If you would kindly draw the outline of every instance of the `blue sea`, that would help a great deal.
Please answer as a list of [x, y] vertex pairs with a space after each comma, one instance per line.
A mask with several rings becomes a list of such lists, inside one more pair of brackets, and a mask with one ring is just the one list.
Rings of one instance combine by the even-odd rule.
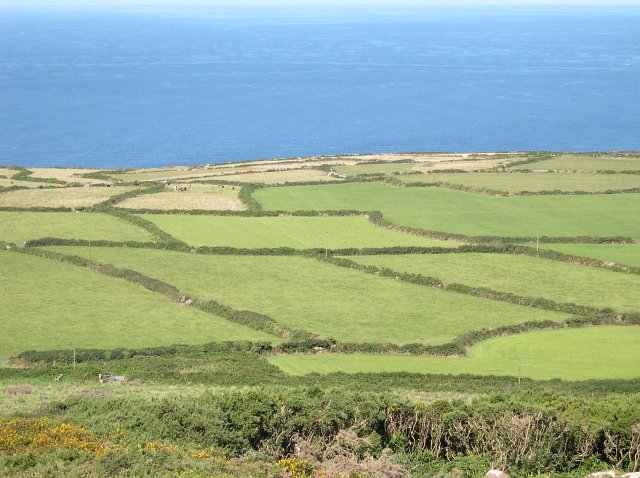
[[5, 8], [0, 8], [0, 163], [32, 166], [141, 167], [222, 162], [266, 158], [364, 152], [439, 151], [568, 150], [575, 151], [640, 150], [640, 7], [301, 7], [216, 7]]

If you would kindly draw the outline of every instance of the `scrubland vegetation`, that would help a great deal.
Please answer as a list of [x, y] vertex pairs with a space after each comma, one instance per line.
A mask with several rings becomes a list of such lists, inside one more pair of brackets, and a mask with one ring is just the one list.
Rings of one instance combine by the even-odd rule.
[[[0, 352], [0, 476], [49, 477], [157, 476], [234, 477], [478, 477], [494, 466], [515, 476], [581, 477], [598, 470], [638, 471], [640, 464], [640, 302], [639, 221], [640, 157], [631, 153], [582, 154], [516, 153], [461, 155], [416, 153], [309, 158], [147, 170], [104, 170], [0, 168], [0, 216], [0, 306], [3, 330]], [[126, 381], [100, 384], [98, 374], [124, 377]]]

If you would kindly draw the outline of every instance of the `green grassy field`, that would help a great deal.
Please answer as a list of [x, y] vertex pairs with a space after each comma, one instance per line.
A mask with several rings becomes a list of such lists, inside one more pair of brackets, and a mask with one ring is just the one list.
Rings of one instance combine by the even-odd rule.
[[610, 190], [620, 190], [636, 188], [640, 188], [640, 175], [616, 174], [574, 173], [493, 173], [470, 172], [472, 173], [447, 173], [395, 176], [400, 180], [407, 183], [426, 182], [438, 182], [482, 188], [500, 191], [514, 192], [527, 191], [576, 191], [599, 192]]
[[291, 216], [269, 217], [251, 217], [164, 215], [147, 214], [142, 216], [180, 240], [195, 246], [226, 246], [244, 248], [275, 247], [312, 248], [376, 247], [399, 246], [455, 247], [456, 243], [435, 240], [391, 231], [372, 225], [366, 217], [295, 217]]
[[587, 257], [597, 259], [606, 262], [612, 262], [628, 266], [640, 267], [640, 244], [546, 244], [541, 246], [545, 249], [559, 251], [567, 254]]
[[536, 379], [548, 379], [559, 378], [565, 380], [610, 379], [627, 379], [640, 377], [640, 354], [634, 353], [640, 346], [640, 327], [607, 327], [538, 331], [490, 339], [470, 347], [468, 358], [456, 358], [380, 355], [348, 355], [340, 354], [272, 356], [268, 360], [290, 374], [301, 375], [312, 373], [326, 374], [335, 372], [356, 373], [401, 372], [458, 375], [462, 374], [530, 377]]
[[274, 340], [270, 336], [186, 306], [171, 302], [164, 296], [151, 292], [122, 280], [109, 277], [71, 265], [36, 257], [9, 252], [0, 252], [0, 286], [3, 292], [0, 297], [0, 309], [2, 313], [2, 335], [5, 339], [0, 341], [0, 362], [4, 362], [10, 355], [31, 349], [45, 350], [63, 348], [102, 348], [135, 347], [230, 340]]
[[112, 196], [130, 191], [137, 188], [120, 186], [111, 188], [105, 187], [79, 187], [44, 189], [40, 189], [18, 190], [0, 194], [0, 206], [5, 207], [82, 207], [91, 206], [106, 200]]
[[253, 196], [267, 210], [320, 210], [339, 209], [382, 210], [386, 219], [397, 224], [430, 230], [457, 233], [474, 236], [481, 235], [522, 236], [535, 237], [537, 228], [542, 236], [615, 236], [619, 235], [640, 238], [640, 222], [635, 220], [640, 209], [640, 194], [557, 196], [526, 196], [507, 198], [482, 195], [439, 188], [400, 188], [377, 183], [348, 183], [350, 184], [264, 188], [256, 191]]
[[59, 213], [37, 212], [12, 212], [0, 211], [0, 240], [17, 243], [39, 238], [48, 237], [82, 239], [96, 240], [100, 239], [118, 241], [149, 241], [153, 239], [147, 231], [129, 224], [115, 217], [105, 214], [82, 212], [78, 213], [64, 212]]
[[578, 155], [572, 155], [562, 154], [555, 158], [514, 167], [514, 169], [552, 169], [576, 171], [601, 171], [610, 170], [615, 171], [640, 170], [640, 157], [636, 155], [632, 157], [627, 156], [613, 157], [594, 157]]
[[382, 255], [353, 257], [356, 262], [381, 266], [402, 272], [418, 273], [427, 276], [437, 277], [446, 284], [455, 282], [477, 287], [487, 287], [494, 290], [532, 297], [542, 297], [559, 302], [573, 303], [600, 308], [610, 307], [619, 312], [640, 312], [640, 276], [556, 261], [520, 255], [471, 253], [467, 254]]
[[[200, 299], [212, 299], [233, 307], [266, 314], [283, 325], [293, 329], [302, 329], [327, 337], [334, 337], [347, 342], [429, 343], [438, 344], [447, 342], [464, 331], [534, 320], [563, 320], [568, 315], [513, 305], [415, 285], [322, 263], [309, 258], [268, 256], [211, 256], [152, 250], [112, 248], [92, 248], [92, 259], [136, 270], [155, 278], [163, 280]], [[87, 248], [53, 247], [56, 251], [88, 257]]]

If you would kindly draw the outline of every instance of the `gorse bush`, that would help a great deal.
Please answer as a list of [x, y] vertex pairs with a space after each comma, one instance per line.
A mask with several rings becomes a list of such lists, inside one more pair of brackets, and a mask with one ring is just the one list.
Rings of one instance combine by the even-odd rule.
[[69, 419], [92, 416], [93, 430], [98, 435], [110, 432], [116, 419], [124, 434], [133, 434], [137, 442], [169, 443], [179, 447], [214, 448], [231, 457], [253, 452], [284, 458], [296, 455], [297, 450], [310, 444], [320, 450], [325, 450], [347, 433], [358, 446], [348, 449], [356, 461], [368, 456], [380, 457], [385, 448], [417, 460], [421, 456], [429, 456], [433, 462], [453, 460], [463, 457], [486, 456], [493, 465], [526, 473], [559, 473], [577, 469], [591, 457], [618, 469], [637, 469], [640, 450], [640, 410], [637, 405], [638, 395], [602, 399], [549, 393], [496, 394], [467, 403], [459, 401], [437, 401], [430, 404], [406, 400], [391, 395], [312, 387], [293, 390], [279, 389], [264, 389], [203, 395], [186, 401], [178, 397], [152, 401], [126, 398], [101, 400], [77, 399], [62, 406], [54, 405], [46, 411], [53, 417], [63, 413]]

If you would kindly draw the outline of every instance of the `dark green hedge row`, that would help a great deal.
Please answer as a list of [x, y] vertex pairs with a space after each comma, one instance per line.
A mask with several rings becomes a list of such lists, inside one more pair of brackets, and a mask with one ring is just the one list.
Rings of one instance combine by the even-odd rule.
[[577, 315], [583, 318], [591, 319], [595, 318], [599, 319], [598, 323], [605, 324], [630, 325], [636, 325], [640, 324], [640, 313], [616, 313], [610, 308], [598, 308], [570, 303], [561, 303], [541, 297], [527, 297], [505, 292], [496, 291], [488, 288], [482, 288], [472, 287], [462, 284], [453, 283], [442, 286], [448, 290], [479, 297], [506, 302], [513, 304], [550, 310]]
[[149, 232], [156, 240], [170, 244], [178, 244], [176, 245], [186, 246], [186, 245], [169, 234], [150, 221], [147, 220], [141, 217], [130, 213], [123, 209], [105, 208], [99, 208], [98, 211], [118, 218], [143, 229]]
[[83, 207], [74, 208], [70, 207], [45, 207], [43, 206], [27, 207], [0, 206], [0, 211], [23, 212], [67, 212], [82, 211], [86, 209]]
[[338, 342], [329, 349], [333, 353], [343, 353], [388, 354], [424, 355], [433, 356], [464, 356], [466, 353], [465, 347], [454, 342], [437, 345], [430, 345], [417, 343], [413, 343], [401, 345], [386, 343], [342, 343]]
[[538, 152], [531, 155], [525, 159], [511, 162], [507, 166], [509, 169], [515, 166], [519, 166], [527, 164], [535, 163], [546, 160], [552, 159], [558, 156], [556, 154], [546, 152]]
[[243, 203], [248, 211], [256, 212], [262, 210], [261, 205], [253, 198], [252, 193], [259, 188], [255, 185], [243, 185], [240, 190], [238, 196], [239, 200]]
[[17, 167], [16, 169], [19, 171], [11, 177], [11, 179], [23, 181], [54, 184], [67, 184], [66, 182], [55, 178], [46, 178], [32, 177], [33, 172], [25, 168]]
[[555, 301], [541, 297], [528, 297], [510, 293], [496, 291], [488, 288], [474, 287], [457, 283], [451, 283], [444, 286], [447, 290], [460, 293], [513, 304], [573, 314], [584, 316], [594, 316], [609, 313], [609, 310], [599, 309], [587, 306], [583, 306], [570, 303], [559, 303]]
[[190, 252], [192, 249], [179, 243], [151, 242], [128, 241], [121, 242], [106, 240], [67, 239], [63, 238], [44, 237], [44, 238], [33, 239], [25, 242], [25, 247], [67, 246], [72, 246], [85, 247], [89, 246], [100, 247], [117, 247], [138, 248], [153, 249], [176, 250]]
[[316, 256], [319, 260], [342, 267], [353, 269], [363, 272], [380, 276], [392, 278], [421, 285], [432, 287], [443, 287], [442, 282], [437, 278], [415, 274], [395, 271], [390, 269], [373, 265], [364, 265], [345, 258], [336, 257], [330, 256], [326, 257], [321, 254]]
[[97, 210], [108, 208], [127, 199], [147, 194], [151, 194], [163, 192], [165, 190], [163, 185], [152, 185], [154, 186], [143, 187], [118, 194], [116, 194], [101, 202], [93, 206], [92, 209]]
[[110, 174], [116, 174], [119, 172], [115, 170], [103, 170], [101, 171], [97, 171], [85, 173], [82, 173], [80, 176], [84, 178], [93, 179], [112, 182], [120, 182], [109, 175]]
[[614, 170], [600, 170], [595, 172], [602, 174], [625, 174], [636, 175], [640, 175], [640, 170], [624, 170], [620, 171]]
[[[100, 361], [121, 360], [135, 357], [164, 356], [173, 356], [178, 355], [185, 356], [224, 352], [248, 352], [263, 353], [273, 350], [272, 344], [265, 342], [234, 341], [227, 341], [223, 342], [214, 342], [197, 345], [188, 345], [176, 344], [167, 346], [145, 347], [140, 348], [90, 349], [79, 348], [75, 350], [75, 360], [77, 364], [94, 361]], [[30, 350], [17, 354], [15, 358], [28, 363], [52, 363], [69, 364], [74, 362], [74, 349], [57, 349], [44, 351]]]
[[[461, 242], [467, 242], [483, 244], [512, 244], [535, 243], [536, 237], [479, 236], [466, 236], [462, 234], [450, 233], [438, 231], [431, 231], [405, 226], [398, 225], [390, 222], [384, 219], [381, 211], [373, 211], [368, 214], [371, 223], [394, 231], [426, 237], [442, 240], [449, 240]], [[613, 244], [636, 243], [633, 238], [620, 236], [612, 237], [569, 236], [565, 237], [542, 236], [537, 239], [543, 244], [562, 243], [603, 244]]]
[[518, 324], [502, 326], [490, 329], [485, 329], [464, 333], [456, 337], [452, 342], [463, 348], [469, 347], [479, 342], [495, 337], [518, 334], [536, 330], [573, 328], [603, 325], [608, 323], [605, 319], [594, 317], [574, 317], [565, 321], [558, 322], [552, 321], [531, 321]]
[[366, 161], [357, 162], [356, 165], [370, 165], [391, 164], [397, 164], [401, 163], [405, 164], [410, 163], [416, 163], [415, 159], [409, 158], [405, 158], [407, 159], [393, 160], [382, 160], [382, 159]]
[[624, 325], [635, 325], [640, 324], [640, 313], [623, 313], [619, 314], [608, 308], [599, 309], [592, 307], [568, 303], [560, 303], [541, 297], [527, 297], [505, 292], [496, 291], [488, 288], [480, 288], [456, 283], [444, 284], [437, 278], [424, 276], [420, 274], [412, 274], [400, 272], [372, 265], [363, 265], [349, 259], [318, 255], [319, 260], [339, 266], [358, 270], [363, 272], [391, 278], [424, 286], [443, 288], [450, 291], [514, 304], [572, 314], [590, 318], [599, 317], [603, 323], [614, 323]]
[[284, 337], [290, 337], [295, 336], [301, 338], [311, 338], [315, 336], [304, 331], [292, 331], [280, 325], [270, 317], [253, 311], [239, 310], [223, 305], [216, 301], [203, 301], [195, 300], [193, 304], [196, 308], [208, 313], [219, 316], [247, 327], [274, 335]]
[[75, 357], [76, 364], [94, 361], [101, 361], [122, 360], [135, 357], [146, 356], [198, 356], [223, 352], [251, 352], [261, 354], [277, 354], [314, 353], [321, 351], [340, 353], [386, 353], [420, 355], [458, 356], [464, 355], [464, 347], [454, 343], [435, 346], [420, 344], [408, 344], [404, 345], [365, 343], [339, 343], [332, 339], [310, 338], [284, 342], [277, 345], [268, 342], [234, 341], [213, 342], [194, 345], [177, 344], [162, 346], [136, 348], [92, 349], [83, 348], [46, 350], [45, 351], [31, 350], [19, 353], [13, 358], [30, 364], [43, 363], [51, 364], [55, 362], [59, 365], [72, 364]]
[[[558, 190], [522, 191], [509, 191], [497, 190], [483, 187], [466, 185], [458, 183], [453, 183], [440, 181], [414, 182], [410, 183], [398, 180], [397, 178], [392, 177], [385, 182], [398, 187], [436, 187], [487, 195], [504, 197], [523, 196], [550, 195], [588, 195], [619, 194], [636, 193], [640, 192], [640, 187], [623, 189], [611, 189], [600, 191], [582, 191], [578, 190], [574, 191]], [[495, 173], [498, 174], [513, 174], [511, 173]], [[446, 171], [449, 172], [457, 172], [455, 171]]]
[[640, 274], [640, 267], [630, 266], [606, 262], [591, 258], [571, 255], [552, 250], [543, 249], [537, 250], [533, 247], [509, 244], [496, 245], [486, 244], [464, 244], [453, 247], [400, 246], [376, 248], [342, 248], [329, 250], [324, 248], [296, 249], [287, 247], [273, 248], [245, 248], [202, 246], [195, 248], [180, 242], [145, 242], [133, 241], [123, 242], [104, 240], [67, 239], [46, 237], [30, 240], [25, 243], [25, 247], [60, 246], [74, 246], [121, 247], [159, 249], [201, 254], [218, 255], [295, 256], [302, 256], [313, 257], [327, 255], [335, 256], [385, 255], [489, 253], [522, 255], [605, 269], [609, 271], [636, 274]]
[[0, 193], [6, 193], [19, 190], [26, 189], [30, 189], [25, 186], [21, 186], [11, 185], [13, 186], [8, 186], [4, 187], [0, 186]]
[[174, 209], [168, 210], [162, 209], [134, 208], [121, 208], [115, 207], [111, 209], [120, 210], [132, 214], [180, 215], [200, 215], [223, 216], [254, 217], [300, 216], [364, 216], [368, 214], [366, 211], [354, 210], [325, 210], [321, 211], [315, 210], [286, 211], [268, 210], [222, 210]]

